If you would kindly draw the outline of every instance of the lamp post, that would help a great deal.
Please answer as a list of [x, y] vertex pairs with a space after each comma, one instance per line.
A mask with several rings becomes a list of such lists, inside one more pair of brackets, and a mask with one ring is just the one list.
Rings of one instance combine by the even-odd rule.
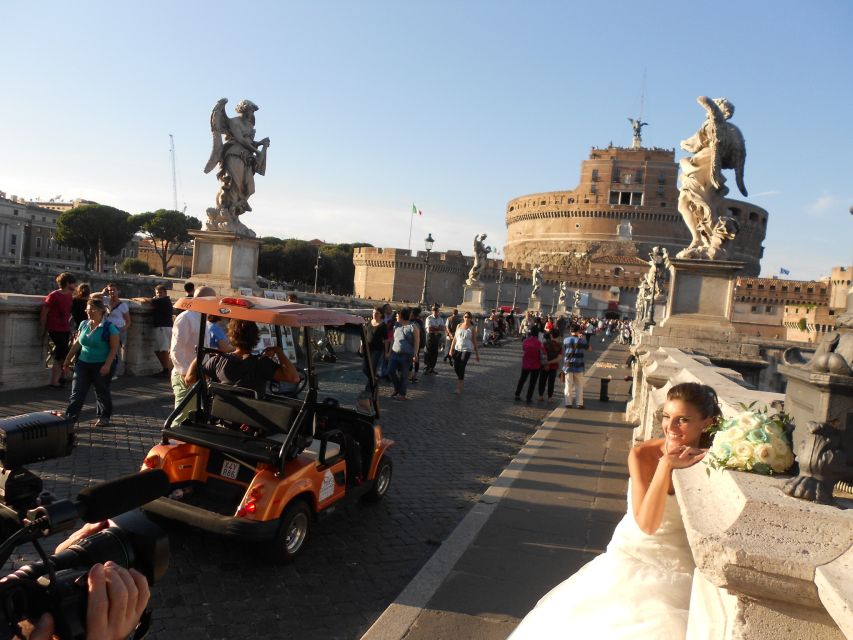
[[319, 266], [321, 259], [321, 249], [319, 246], [318, 249], [317, 256], [315, 264], [315, 276], [313, 292], [315, 295], [317, 292]]
[[424, 240], [424, 244], [426, 252], [423, 285], [420, 302], [421, 306], [426, 306], [428, 303], [428, 278], [430, 254], [434, 244], [434, 240], [430, 233]]
[[499, 269], [499, 273], [497, 282], [496, 307], [496, 311], [500, 312], [500, 303], [501, 287], [503, 279], [502, 280], [503, 269], [502, 265]]
[[518, 271], [515, 271], [515, 283], [513, 296], [512, 309], [513, 314], [516, 307], [517, 294], [521, 275]]

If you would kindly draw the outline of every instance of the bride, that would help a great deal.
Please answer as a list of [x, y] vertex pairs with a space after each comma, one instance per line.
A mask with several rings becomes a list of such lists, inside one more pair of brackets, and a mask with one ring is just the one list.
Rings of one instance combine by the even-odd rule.
[[578, 637], [585, 632], [604, 639], [685, 638], [692, 574], [694, 566], [672, 485], [672, 470], [691, 466], [704, 458], [703, 433], [721, 414], [713, 388], [695, 383], [684, 383], [672, 387], [668, 392], [662, 419], [664, 438], [649, 440], [633, 448], [629, 455], [628, 511], [616, 528], [606, 551], [547, 593], [525, 617], [511, 636], [511, 640]]

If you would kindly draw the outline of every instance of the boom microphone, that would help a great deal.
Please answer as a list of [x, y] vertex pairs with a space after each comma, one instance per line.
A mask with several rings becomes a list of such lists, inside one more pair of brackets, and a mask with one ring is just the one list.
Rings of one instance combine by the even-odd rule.
[[91, 523], [101, 522], [137, 508], [167, 494], [171, 488], [167, 475], [162, 469], [152, 469], [129, 475], [82, 490], [77, 496], [76, 505], [79, 516], [84, 522]]

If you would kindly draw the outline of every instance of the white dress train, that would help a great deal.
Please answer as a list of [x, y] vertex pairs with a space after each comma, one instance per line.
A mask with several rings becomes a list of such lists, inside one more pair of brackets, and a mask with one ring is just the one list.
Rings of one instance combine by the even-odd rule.
[[687, 541], [676, 498], [668, 495], [660, 529], [653, 535], [645, 534], [635, 522], [631, 505], [629, 483], [627, 512], [616, 528], [605, 553], [595, 558], [540, 599], [535, 608], [528, 613], [510, 637], [514, 640], [543, 640], [551, 638], [577, 638], [587, 634], [600, 640], [625, 639], [683, 639], [686, 633], [688, 609], [694, 563]]

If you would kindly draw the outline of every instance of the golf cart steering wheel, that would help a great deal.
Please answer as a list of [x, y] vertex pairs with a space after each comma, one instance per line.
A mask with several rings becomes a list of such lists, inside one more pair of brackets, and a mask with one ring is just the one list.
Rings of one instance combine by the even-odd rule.
[[306, 370], [303, 368], [296, 367], [297, 372], [301, 380], [297, 383], [281, 382], [270, 382], [270, 394], [274, 395], [295, 398], [303, 391], [307, 384], [308, 378]]

